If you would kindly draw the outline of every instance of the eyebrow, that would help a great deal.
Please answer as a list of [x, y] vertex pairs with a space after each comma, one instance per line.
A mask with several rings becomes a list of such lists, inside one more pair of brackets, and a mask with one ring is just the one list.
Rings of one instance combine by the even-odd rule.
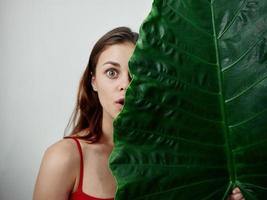
[[104, 63], [103, 66], [107, 64], [109, 64], [113, 65], [117, 67], [120, 67], [120, 64], [116, 62], [112, 61], [108, 61]]

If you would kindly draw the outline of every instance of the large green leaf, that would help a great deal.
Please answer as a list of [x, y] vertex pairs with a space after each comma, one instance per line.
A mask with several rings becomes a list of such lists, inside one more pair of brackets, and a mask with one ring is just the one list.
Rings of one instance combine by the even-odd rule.
[[110, 166], [117, 179], [118, 188], [115, 198], [119, 200], [126, 199], [172, 199], [187, 200], [191, 199], [206, 200], [226, 199], [232, 188], [236, 186], [240, 187], [247, 200], [267, 199], [267, 56], [267, 0], [155, 0], [151, 11], [140, 29], [140, 38], [129, 64], [133, 79], [127, 91], [126, 105], [114, 123], [115, 129], [114, 134], [115, 146], [110, 159]]

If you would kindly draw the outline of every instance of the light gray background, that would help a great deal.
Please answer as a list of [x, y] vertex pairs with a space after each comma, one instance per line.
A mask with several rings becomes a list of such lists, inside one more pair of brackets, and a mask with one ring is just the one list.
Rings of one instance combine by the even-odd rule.
[[41, 0], [0, 0], [0, 111], [0, 200], [24, 200], [31, 199], [34, 185], [42, 156], [46, 148], [53, 143], [62, 138], [65, 127], [73, 110], [79, 80], [88, 60], [89, 54], [92, 46], [99, 37], [114, 27], [124, 25], [131, 27], [134, 31], [138, 31], [141, 24], [151, 10], [152, 0]]

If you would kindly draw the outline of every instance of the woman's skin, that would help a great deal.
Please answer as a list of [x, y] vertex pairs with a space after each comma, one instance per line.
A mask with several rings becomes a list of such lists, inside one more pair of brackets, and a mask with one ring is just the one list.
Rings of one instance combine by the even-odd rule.
[[233, 188], [235, 189], [233, 190], [231, 195], [229, 196], [228, 200], [245, 200], [245, 199], [242, 194], [239, 188], [235, 187], [237, 188]]
[[[102, 128], [103, 132], [99, 141], [92, 144], [88, 144], [84, 141], [80, 140], [83, 153], [84, 167], [83, 192], [91, 196], [102, 198], [113, 198], [116, 190], [116, 183], [108, 166], [108, 159], [113, 147], [113, 127], [112, 123], [114, 119], [122, 109], [125, 95], [125, 91], [129, 83], [128, 66], [129, 59], [133, 52], [134, 44], [127, 42], [128, 43], [117, 44], [107, 47], [101, 54], [97, 63], [95, 76], [93, 76], [91, 83], [95, 92], [97, 92], [101, 104], [103, 108]], [[78, 186], [79, 176], [80, 159], [76, 144], [71, 140], [63, 139], [47, 149], [43, 158], [37, 180], [33, 197], [34, 200], [67, 200], [70, 193], [75, 192]]]
[[[92, 84], [94, 91], [98, 93], [98, 96], [103, 109], [102, 126], [103, 133], [99, 141], [95, 143], [89, 144], [82, 140], [80, 142], [82, 147], [84, 164], [83, 192], [91, 196], [102, 198], [110, 198], [114, 197], [116, 189], [116, 183], [108, 166], [108, 160], [113, 147], [113, 121], [116, 117], [123, 107], [126, 88], [128, 87], [130, 80], [128, 72], [128, 61], [134, 50], [134, 44], [126, 41], [125, 43], [112, 45], [108, 47], [101, 53], [97, 63], [95, 76], [92, 77], [92, 82], [87, 84]], [[68, 200], [70, 193], [75, 192], [78, 186], [80, 165], [80, 156], [78, 152], [76, 144], [71, 140], [67, 139], [63, 139], [48, 148], [44, 155], [36, 183], [33, 198], [35, 200]], [[238, 188], [233, 190], [233, 194], [229, 196], [229, 200], [244, 200]]]
[[[93, 88], [98, 94], [99, 99], [101, 104], [103, 108], [103, 132], [109, 132], [109, 137], [112, 136], [112, 123], [114, 119], [122, 109], [123, 105], [121, 100], [125, 101], [124, 100], [125, 95], [125, 91], [128, 86], [130, 80], [128, 70], [128, 63], [129, 59], [133, 52], [134, 46], [133, 44], [127, 42], [127, 43], [113, 45], [108, 48], [100, 55], [96, 68], [96, 74], [92, 78], [92, 84]], [[113, 143], [112, 137], [110, 139], [110, 143]]]

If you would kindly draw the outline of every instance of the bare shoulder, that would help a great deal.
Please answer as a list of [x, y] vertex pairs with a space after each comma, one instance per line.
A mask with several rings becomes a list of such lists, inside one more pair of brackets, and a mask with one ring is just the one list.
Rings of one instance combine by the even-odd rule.
[[62, 197], [67, 197], [72, 190], [74, 186], [77, 175], [79, 171], [79, 155], [76, 144], [72, 140], [68, 139], [63, 139], [48, 147], [44, 154], [36, 182], [34, 194], [34, 199], [62, 199]]
[[77, 151], [77, 147], [73, 140], [71, 139], [62, 139], [48, 147], [45, 153], [45, 154], [50, 155], [54, 155], [55, 157], [59, 156], [66, 159], [67, 158], [69, 159], [77, 157], [78, 159]]
[[47, 162], [52, 165], [62, 165], [66, 167], [70, 167], [78, 161], [79, 161], [79, 154], [77, 153], [77, 149], [76, 145], [72, 140], [68, 139], [63, 139], [48, 147], [47, 150], [45, 152], [43, 159], [43, 161]]

